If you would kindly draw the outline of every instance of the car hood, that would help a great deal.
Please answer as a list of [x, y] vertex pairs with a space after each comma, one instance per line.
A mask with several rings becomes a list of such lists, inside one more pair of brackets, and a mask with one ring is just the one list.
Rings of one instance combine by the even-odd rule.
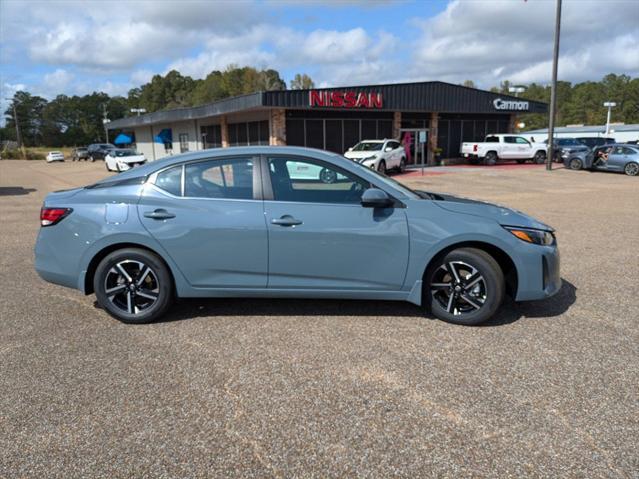
[[345, 157], [351, 159], [358, 160], [362, 159], [376, 156], [380, 153], [382, 152], [378, 151], [349, 151], [344, 154]]
[[525, 228], [530, 228], [550, 231], [554, 231], [553, 228], [545, 224], [526, 214], [511, 208], [486, 202], [444, 194], [430, 193], [433, 203], [441, 208], [452, 212], [473, 215], [491, 219], [496, 221], [503, 226], [515, 226]]

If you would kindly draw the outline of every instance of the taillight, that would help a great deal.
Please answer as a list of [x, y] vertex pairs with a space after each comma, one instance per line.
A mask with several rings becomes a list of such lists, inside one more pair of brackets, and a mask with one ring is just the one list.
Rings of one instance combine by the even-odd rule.
[[71, 208], [52, 208], [42, 207], [40, 215], [41, 227], [50, 226], [55, 224], [59, 222], [67, 216], [73, 211]]
[[473, 151], [476, 152], [478, 151], [478, 146], [479, 145], [475, 144], [473, 146]]

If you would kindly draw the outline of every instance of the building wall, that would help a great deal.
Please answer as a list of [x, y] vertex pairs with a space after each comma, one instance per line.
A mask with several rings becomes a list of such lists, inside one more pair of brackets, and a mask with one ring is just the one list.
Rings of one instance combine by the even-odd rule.
[[150, 126], [144, 126], [135, 129], [136, 149], [138, 152], [143, 154], [148, 161], [153, 161], [154, 159], [153, 145], [152, 141], [151, 128]]

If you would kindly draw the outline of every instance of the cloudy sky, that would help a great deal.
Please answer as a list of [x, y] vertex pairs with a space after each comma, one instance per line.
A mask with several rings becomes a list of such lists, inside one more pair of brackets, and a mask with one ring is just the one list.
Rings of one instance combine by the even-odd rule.
[[[323, 1], [255, 0], [100, 0], [72, 1], [0, 0], [0, 82], [3, 99], [19, 88], [50, 98], [59, 93], [84, 94], [98, 89], [111, 94], [125, 94], [132, 87], [145, 83], [154, 73], [164, 73], [173, 68], [197, 78], [232, 64], [277, 69], [288, 82], [297, 72], [308, 72], [319, 86], [426, 80], [460, 82], [471, 78], [478, 86], [488, 88], [506, 79], [520, 83], [549, 81], [553, 34], [554, 0], [327, 0]], [[610, 72], [639, 76], [639, 0], [564, 0], [559, 77], [570, 81], [597, 80]]]

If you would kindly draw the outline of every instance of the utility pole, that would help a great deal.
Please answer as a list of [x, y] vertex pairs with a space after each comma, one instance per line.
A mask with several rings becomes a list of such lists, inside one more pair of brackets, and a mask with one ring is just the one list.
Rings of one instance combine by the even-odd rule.
[[17, 111], [15, 101], [14, 99], [6, 98], [4, 99], [12, 102], [12, 106], [15, 126], [16, 130], [16, 140], [19, 148], [20, 148], [23, 158], [26, 159], [26, 152], [22, 140], [19, 126], [18, 119]]
[[555, 32], [554, 43], [553, 60], [552, 75], [551, 92], [550, 113], [548, 135], [548, 140], [546, 163], [546, 170], [551, 172], [554, 153], [554, 128], [556, 105], [557, 76], [559, 49], [560, 34], [561, 8], [562, 0], [556, 0]]
[[103, 105], [102, 103], [103, 111], [103, 121], [105, 137], [105, 143], [109, 143], [108, 129], [107, 124], [111, 121], [108, 119], [107, 112], [107, 106], [105, 102]]

